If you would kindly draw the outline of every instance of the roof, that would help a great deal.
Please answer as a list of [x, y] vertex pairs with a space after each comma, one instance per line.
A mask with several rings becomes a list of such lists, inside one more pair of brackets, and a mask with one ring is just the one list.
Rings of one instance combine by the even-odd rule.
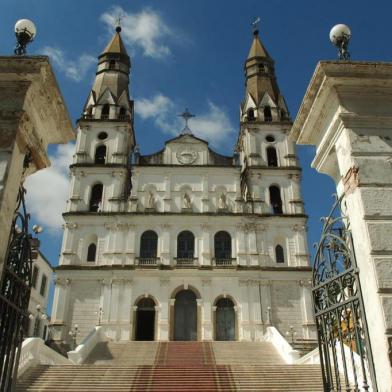
[[111, 53], [119, 53], [127, 56], [127, 52], [124, 44], [119, 31], [116, 31], [115, 35], [113, 37], [104, 50], [102, 54]]
[[258, 34], [254, 34], [254, 38], [248, 55], [248, 59], [255, 57], [265, 57], [270, 58], [270, 56], [265, 48], [261, 42], [260, 38], [259, 38]]

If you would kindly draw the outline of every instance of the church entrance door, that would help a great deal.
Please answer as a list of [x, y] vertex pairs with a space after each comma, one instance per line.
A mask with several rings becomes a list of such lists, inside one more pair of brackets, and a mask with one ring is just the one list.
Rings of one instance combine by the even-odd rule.
[[193, 341], [197, 340], [197, 307], [196, 296], [193, 291], [189, 290], [182, 290], [177, 294], [175, 298], [174, 313], [174, 340], [181, 341]]
[[150, 341], [154, 340], [155, 330], [155, 305], [154, 301], [150, 298], [143, 298], [137, 303], [136, 320], [136, 327], [135, 340], [146, 341]]
[[227, 298], [221, 298], [216, 304], [216, 340], [221, 341], [231, 341], [235, 340], [235, 316], [234, 305], [233, 301]]

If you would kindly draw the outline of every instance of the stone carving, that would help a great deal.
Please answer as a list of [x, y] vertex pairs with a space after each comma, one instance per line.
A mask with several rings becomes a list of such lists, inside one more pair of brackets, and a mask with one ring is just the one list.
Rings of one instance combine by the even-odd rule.
[[220, 194], [218, 201], [218, 208], [221, 210], [226, 210], [228, 208], [226, 195], [223, 193]]
[[154, 209], [155, 205], [155, 200], [154, 195], [152, 191], [149, 191], [149, 194], [147, 204], [147, 208], [150, 209]]
[[192, 164], [196, 162], [198, 158], [198, 154], [196, 151], [190, 150], [189, 148], [183, 151], [178, 151], [176, 154], [177, 159], [179, 163], [184, 164]]
[[185, 193], [183, 197], [183, 206], [182, 204], [183, 209], [191, 209], [191, 200], [189, 195], [187, 194], [189, 193]]

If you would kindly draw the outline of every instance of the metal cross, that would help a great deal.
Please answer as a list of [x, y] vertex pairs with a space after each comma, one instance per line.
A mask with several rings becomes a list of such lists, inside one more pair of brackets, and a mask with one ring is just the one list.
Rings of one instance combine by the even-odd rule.
[[257, 16], [257, 18], [256, 16], [251, 24], [253, 28], [253, 32], [255, 33], [258, 32], [259, 28], [258, 29], [259, 25], [259, 24], [261, 20], [259, 16]]
[[196, 116], [192, 114], [191, 114], [188, 109], [187, 107], [184, 112], [178, 115], [178, 116], [183, 118], [185, 121], [185, 125], [181, 133], [182, 134], [190, 134], [192, 133], [188, 125], [189, 120], [194, 117]]
[[116, 32], [119, 32], [117, 33], [121, 32], [121, 14], [119, 14], [116, 20]]

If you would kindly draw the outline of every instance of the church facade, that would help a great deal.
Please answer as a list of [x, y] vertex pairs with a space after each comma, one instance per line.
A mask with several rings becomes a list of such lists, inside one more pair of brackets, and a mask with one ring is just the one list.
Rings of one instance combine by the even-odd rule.
[[237, 153], [232, 156], [223, 156], [209, 147], [208, 142], [195, 137], [187, 126], [178, 136], [166, 142], [162, 150], [152, 155], [142, 155], [136, 147], [133, 104], [129, 92], [129, 77], [131, 65], [118, 27], [113, 38], [99, 58], [95, 81], [78, 124], [77, 144], [71, 171], [70, 197], [64, 217], [65, 222], [60, 264], [56, 271], [56, 281], [52, 323], [53, 339], [70, 341], [69, 333], [77, 324], [79, 342], [98, 324], [104, 326], [107, 335], [114, 340], [222, 340], [261, 341], [266, 327], [273, 324], [282, 334], [294, 330], [298, 338], [311, 338], [315, 336], [310, 287], [311, 272], [306, 237], [306, 218], [300, 191], [300, 169], [293, 142], [288, 139], [291, 122], [285, 102], [277, 84], [273, 61], [255, 32], [245, 67], [245, 97], [240, 110], [240, 126], [236, 148]]

